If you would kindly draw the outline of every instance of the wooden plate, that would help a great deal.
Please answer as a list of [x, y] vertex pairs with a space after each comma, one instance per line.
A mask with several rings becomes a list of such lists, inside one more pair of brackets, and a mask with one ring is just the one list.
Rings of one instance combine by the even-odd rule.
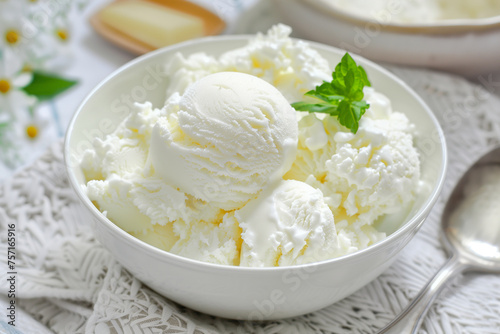
[[[225, 29], [226, 25], [222, 19], [210, 11], [194, 3], [184, 0], [144, 0], [157, 4], [195, 16], [196, 16], [203, 20], [205, 30], [204, 35], [207, 36], [220, 34]], [[154, 47], [123, 33], [120, 31], [111, 27], [100, 20], [99, 16], [100, 10], [91, 16], [90, 23], [97, 33], [112, 43], [134, 54], [139, 55], [155, 50], [155, 47]], [[123, 0], [115, 0], [119, 2]]]

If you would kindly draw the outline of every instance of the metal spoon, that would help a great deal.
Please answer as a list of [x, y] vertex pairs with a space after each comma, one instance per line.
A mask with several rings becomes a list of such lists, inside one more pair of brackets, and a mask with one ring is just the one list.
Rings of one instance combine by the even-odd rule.
[[[408, 306], [390, 323], [377, 333], [397, 334], [416, 333], [420, 326], [427, 311], [448, 280], [465, 271], [475, 271], [493, 273], [500, 273], [500, 215], [490, 219], [485, 219], [486, 215], [482, 214], [470, 217], [477, 211], [483, 213], [488, 210], [491, 217], [499, 206], [497, 197], [493, 198], [497, 203], [471, 203], [477, 196], [468, 197], [463, 193], [467, 184], [484, 173], [486, 168], [493, 166], [500, 166], [500, 146], [482, 157], [463, 175], [450, 196], [444, 210], [442, 217], [442, 233], [444, 244], [450, 256], [448, 260]], [[482, 204], [481, 208], [474, 204]]]

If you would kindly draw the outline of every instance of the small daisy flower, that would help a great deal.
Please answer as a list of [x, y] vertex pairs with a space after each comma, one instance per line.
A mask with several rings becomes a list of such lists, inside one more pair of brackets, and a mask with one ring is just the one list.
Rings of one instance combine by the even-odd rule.
[[10, 168], [15, 168], [21, 165], [34, 156], [39, 156], [49, 145], [57, 140], [58, 136], [57, 128], [52, 119], [50, 108], [45, 108], [41, 107], [31, 112], [24, 110], [18, 113], [18, 119], [14, 122], [4, 123], [2, 127], [0, 122], [0, 163], [0, 167], [3, 163]]
[[32, 73], [28, 72], [23, 72], [23, 62], [8, 50], [5, 49], [0, 60], [0, 114], [4, 111], [9, 112], [12, 118], [17, 119], [16, 115], [27, 108], [33, 106], [36, 102], [36, 98], [33, 97], [26, 94], [22, 89], [30, 83], [32, 79]]
[[17, 121], [13, 123], [14, 137], [17, 137], [18, 150], [23, 153], [22, 156], [29, 156], [35, 153], [37, 154], [43, 152], [46, 148], [51, 143], [57, 140], [58, 134], [55, 122], [53, 122], [52, 115], [49, 106], [39, 107], [32, 113], [25, 111], [19, 114]]
[[[23, 35], [25, 41], [29, 42], [29, 46], [24, 51], [24, 58], [28, 66], [33, 69], [52, 72], [53, 71], [59, 72], [70, 64], [74, 58], [70, 46], [70, 41], [72, 36], [70, 15], [74, 6], [74, 1], [50, 2], [50, 6], [46, 3], [50, 0], [37, 0], [37, 5], [30, 7], [29, 13], [26, 17], [25, 27], [26, 36]], [[26, 2], [30, 0], [22, 0]]]
[[46, 40], [46, 44], [51, 46], [52, 55], [45, 65], [46, 69], [54, 71], [59, 71], [70, 65], [74, 58], [71, 47], [72, 31], [70, 27], [70, 22], [66, 16], [59, 16], [54, 21], [52, 26], [45, 36]]
[[25, 22], [27, 13], [27, 8], [22, 1], [6, 0], [0, 0], [0, 49], [4, 50], [7, 49], [18, 51], [21, 56], [28, 43], [24, 40], [23, 31], [23, 22]]

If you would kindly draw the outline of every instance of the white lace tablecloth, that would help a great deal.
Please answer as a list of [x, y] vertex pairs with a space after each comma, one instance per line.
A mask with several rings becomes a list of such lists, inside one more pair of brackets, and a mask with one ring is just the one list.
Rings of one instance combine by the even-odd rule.
[[[59, 141], [30, 166], [0, 183], [0, 304], [0, 333], [253, 333], [372, 333], [387, 323], [417, 294], [419, 290], [444, 262], [446, 257], [439, 241], [440, 216], [444, 202], [457, 179], [475, 159], [488, 149], [500, 143], [500, 98], [486, 89], [454, 76], [416, 69], [388, 67], [418, 92], [436, 114], [444, 129], [449, 150], [449, 170], [441, 198], [420, 231], [390, 268], [375, 281], [343, 300], [322, 310], [296, 318], [269, 322], [239, 322], [207, 316], [181, 307], [156, 294], [124, 270], [94, 238], [88, 226], [88, 219], [67, 181], [62, 160], [62, 147]], [[500, 275], [468, 274], [457, 279], [437, 300], [426, 317], [420, 333], [453, 333], [498, 334], [500, 326]], [[8, 327], [7, 308], [11, 299], [8, 295], [10, 270], [7, 266], [9, 224], [15, 224], [16, 252], [15, 266], [16, 276], [16, 327]], [[258, 14], [260, 26], [255, 23], [255, 14], [242, 20], [234, 32], [258, 30], [276, 19], [261, 8]]]
[[[58, 143], [32, 165], [0, 185], [0, 242], [1, 266], [0, 291], [3, 296], [0, 300], [2, 309], [7, 308], [8, 270], [6, 265], [8, 225], [15, 224], [16, 240], [16, 251], [18, 326], [23, 326], [22, 333], [45, 333], [37, 327], [39, 323], [56, 333], [371, 333], [385, 324], [410, 301], [444, 261], [446, 257], [439, 242], [439, 219], [444, 201], [458, 177], [482, 152], [500, 143], [500, 99], [482, 88], [457, 77], [427, 71], [389, 67], [392, 71], [415, 89], [430, 106], [438, 117], [445, 131], [449, 150], [449, 167], [447, 179], [441, 199], [420, 231], [391, 268], [366, 287], [345, 299], [320, 311], [291, 319], [268, 322], [240, 322], [211, 317], [185, 309], [156, 294], [124, 270], [94, 238], [88, 226], [88, 219], [67, 181], [62, 159], [62, 145]], [[500, 275], [469, 274], [456, 280], [451, 288], [440, 296], [425, 319], [421, 333], [451, 333], [498, 334], [500, 326]], [[8, 319], [0, 315], [0, 330]]]

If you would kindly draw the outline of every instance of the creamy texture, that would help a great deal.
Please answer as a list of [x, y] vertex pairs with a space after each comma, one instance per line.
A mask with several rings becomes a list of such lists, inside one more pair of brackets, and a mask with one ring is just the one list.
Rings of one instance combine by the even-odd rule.
[[190, 86], [180, 98], [176, 93], [168, 100], [165, 109], [167, 115], [156, 123], [152, 132], [149, 159], [156, 174], [169, 184], [188, 194], [225, 210], [231, 210], [239, 208], [251, 199], [256, 197], [266, 184], [277, 181], [291, 166], [295, 158], [297, 143], [297, 125], [295, 111], [277, 89], [263, 80], [247, 74], [232, 72], [221, 72], [205, 76]]
[[186, 57], [180, 53], [176, 54], [167, 66], [166, 71], [170, 78], [170, 84], [167, 90], [167, 97], [175, 93], [183, 94], [189, 85], [209, 74], [217, 72], [230, 71], [251, 74], [264, 80], [276, 87], [291, 103], [302, 99], [304, 93], [326, 80], [331, 81], [331, 70], [327, 61], [316, 51], [303, 41], [293, 41], [289, 36], [292, 28], [280, 24], [271, 28], [267, 35], [258, 34], [245, 46], [225, 53], [218, 57], [201, 53], [192, 54]]
[[136, 104], [136, 110], [118, 126], [117, 130], [103, 139], [96, 138], [93, 143], [93, 149], [85, 151], [82, 158], [81, 167], [88, 181], [85, 187], [86, 192], [90, 200], [113, 222], [128, 232], [140, 232], [153, 229], [154, 225], [163, 225], [181, 219], [187, 221], [201, 220], [206, 221], [214, 221], [220, 214], [221, 210], [176, 189], [154, 174], [147, 166], [147, 160], [151, 135], [155, 123], [166, 114], [163, 109], [154, 109], [150, 103]]
[[165, 106], [154, 108], [150, 103], [136, 104], [136, 109], [120, 124], [115, 132], [103, 139], [96, 139], [92, 148], [84, 153], [80, 166], [87, 180], [85, 189], [89, 199], [114, 223], [132, 235], [156, 247], [184, 257], [217, 264], [251, 266], [287, 266], [323, 260], [348, 254], [367, 247], [387, 236], [375, 228], [377, 220], [407, 212], [415, 197], [419, 184], [419, 157], [413, 145], [413, 127], [402, 113], [393, 111], [389, 99], [372, 88], [365, 88], [365, 98], [370, 106], [361, 120], [357, 134], [353, 134], [333, 117], [295, 112], [288, 103], [301, 100], [305, 92], [331, 77], [328, 62], [304, 42], [289, 39], [290, 27], [279, 25], [272, 28], [267, 35], [258, 35], [243, 47], [226, 53], [217, 58], [201, 53], [185, 57], [179, 54], [168, 65], [170, 79]]
[[170, 252], [201, 261], [239, 266], [242, 239], [241, 230], [232, 210], [241, 208], [249, 201], [256, 198], [266, 186], [279, 181], [294, 161], [297, 148], [297, 124], [295, 111], [277, 89], [263, 80], [251, 75], [233, 72], [221, 72], [208, 75], [190, 86], [183, 95], [173, 94], [162, 109], [153, 108], [150, 103], [136, 104], [136, 110], [110, 135], [103, 140], [97, 138], [93, 144], [95, 148], [84, 153], [81, 166], [88, 180], [85, 189], [88, 196], [103, 213], [120, 227], [143, 241]]
[[496, 0], [407, 0], [403, 1], [385, 0], [328, 0], [338, 8], [356, 15], [376, 20], [385, 23], [430, 23], [442, 20], [457, 19], [469, 19], [490, 17], [500, 15], [500, 1]]
[[80, 165], [88, 180], [85, 189], [88, 197], [106, 216], [118, 226], [136, 237], [158, 248], [201, 261], [232, 265], [238, 265], [241, 245], [241, 229], [230, 218], [230, 213], [190, 195], [180, 191], [155, 174], [147, 161], [149, 146], [154, 127], [159, 120], [166, 117], [165, 109], [153, 109], [150, 103], [136, 105], [137, 110], [124, 121], [113, 134], [107, 136], [104, 140], [94, 139], [94, 150], [86, 150]]
[[235, 212], [234, 216], [242, 229], [242, 235], [243, 243], [241, 251], [240, 266], [287, 266], [319, 261], [334, 257], [338, 250], [333, 214], [324, 201], [322, 192], [302, 182], [291, 180], [283, 180], [277, 185], [273, 184], [263, 191], [258, 198]]
[[373, 88], [366, 87], [364, 91], [366, 100], [371, 106], [361, 119], [357, 133], [353, 134], [348, 129], [341, 126], [335, 118], [327, 117], [321, 120], [314, 114], [307, 115], [299, 121], [299, 140], [297, 158], [289, 172], [285, 175], [285, 179], [293, 179], [303, 181], [322, 191], [325, 197], [325, 201], [333, 212], [341, 246], [348, 253], [361, 249], [385, 237], [385, 235], [376, 231], [371, 224], [382, 215], [398, 212], [412, 203], [418, 189], [420, 174], [418, 153], [413, 145], [412, 126], [404, 114], [393, 111], [388, 97], [376, 92]]

